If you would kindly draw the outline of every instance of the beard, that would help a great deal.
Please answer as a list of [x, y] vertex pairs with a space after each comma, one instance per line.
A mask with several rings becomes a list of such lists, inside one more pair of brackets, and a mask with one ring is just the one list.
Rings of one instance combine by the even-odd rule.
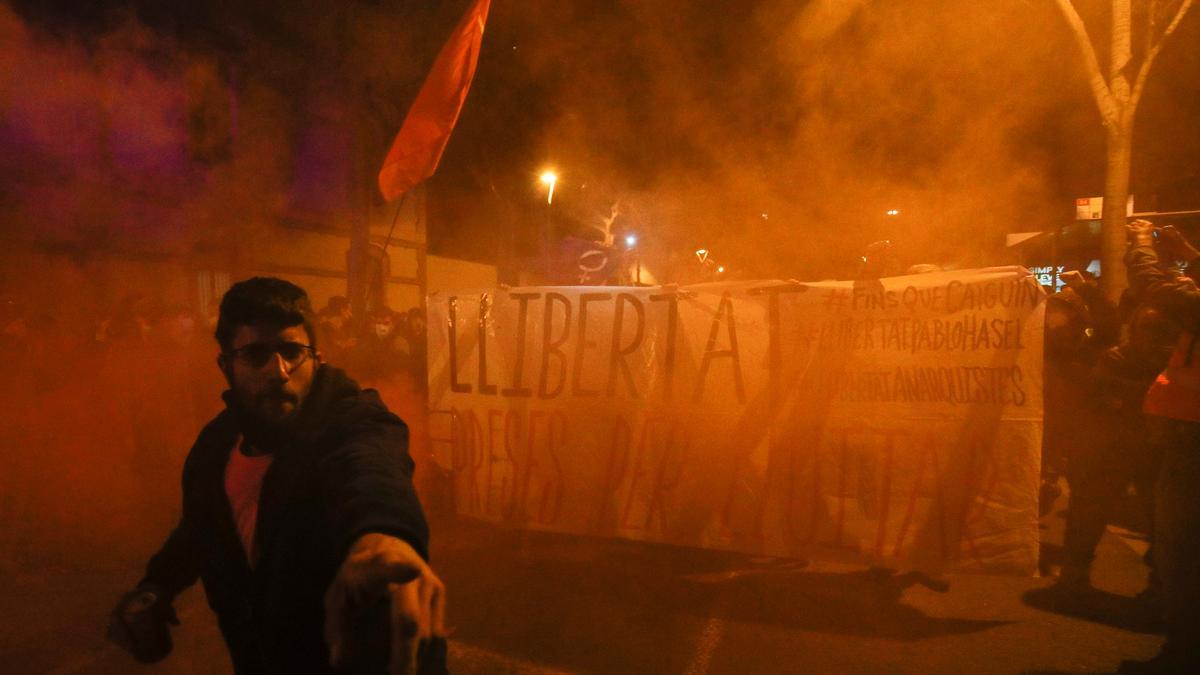
[[224, 368], [224, 372], [229, 388], [223, 396], [241, 431], [260, 448], [273, 451], [287, 447], [298, 433], [303, 424], [305, 405], [313, 386], [316, 371], [300, 370], [289, 380], [265, 378], [261, 373], [251, 373], [243, 379], [233, 368]]
[[291, 426], [294, 422], [300, 406], [299, 397], [291, 392], [278, 391], [257, 394], [250, 398], [249, 410], [259, 423], [272, 429], [284, 430]]
[[296, 393], [280, 388], [263, 391], [247, 391], [235, 381], [231, 383], [232, 398], [238, 409], [239, 415], [247, 425], [275, 435], [286, 433], [295, 426], [301, 405], [301, 397]]

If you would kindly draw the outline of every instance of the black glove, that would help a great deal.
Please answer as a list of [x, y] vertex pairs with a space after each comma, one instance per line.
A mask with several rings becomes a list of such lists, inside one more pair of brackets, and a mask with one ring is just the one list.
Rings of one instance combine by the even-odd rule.
[[128, 651], [141, 663], [152, 663], [163, 660], [173, 649], [168, 625], [180, 625], [173, 607], [161, 592], [152, 587], [142, 587], [124, 595], [112, 612], [107, 635], [109, 640]]

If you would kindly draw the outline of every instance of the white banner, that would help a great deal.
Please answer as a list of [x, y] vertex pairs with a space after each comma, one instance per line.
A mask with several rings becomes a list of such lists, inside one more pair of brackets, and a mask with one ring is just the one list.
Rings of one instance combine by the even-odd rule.
[[793, 283], [773, 281], [707, 284], [680, 288], [534, 287], [437, 293], [429, 301], [430, 407], [453, 421], [453, 448], [439, 458], [454, 475], [458, 513], [527, 528], [783, 556], [847, 558], [935, 571], [960, 568], [1033, 574], [1038, 554], [1037, 502], [1042, 426], [1042, 328], [1045, 296], [1035, 280], [1019, 267], [1005, 267], [854, 282]]

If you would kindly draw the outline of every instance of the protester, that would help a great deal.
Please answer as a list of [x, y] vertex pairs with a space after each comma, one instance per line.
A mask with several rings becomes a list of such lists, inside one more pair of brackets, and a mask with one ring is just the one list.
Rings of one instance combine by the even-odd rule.
[[[1044, 343], [1045, 375], [1043, 486], [1039, 496], [1043, 515], [1047, 512], [1057, 493], [1058, 474], [1066, 472], [1073, 491], [1076, 482], [1085, 478], [1077, 472], [1072, 481], [1071, 467], [1085, 461], [1094, 447], [1106, 441], [1104, 422], [1091, 404], [1092, 395], [1090, 375], [1101, 354], [1112, 345], [1109, 341], [1117, 331], [1107, 324], [1115, 319], [1101, 300], [1080, 280], [1083, 294], [1070, 287], [1048, 299], [1046, 305]], [[1078, 570], [1065, 569], [1068, 575]], [[1085, 295], [1093, 301], [1090, 305]]]
[[893, 243], [889, 240], [882, 240], [873, 242], [867, 246], [860, 258], [860, 264], [855, 278], [859, 280], [875, 280], [894, 273], [897, 264], [893, 253]]
[[362, 390], [341, 371], [323, 362], [315, 338], [315, 319], [305, 291], [281, 279], [255, 278], [235, 284], [222, 299], [216, 335], [221, 351], [218, 363], [230, 387], [224, 396], [226, 408], [202, 431], [190, 453], [183, 474], [183, 511], [177, 526], [148, 565], [144, 579], [115, 608], [111, 636], [145, 662], [164, 658], [170, 651], [169, 623], [176, 623], [171, 603], [180, 592], [201, 579], [238, 673], [331, 673], [335, 665], [358, 672], [383, 670], [381, 650], [354, 637], [375, 634], [390, 614], [391, 662], [397, 672], [417, 660], [444, 671], [443, 610], [443, 586], [426, 562], [428, 529], [411, 481], [413, 464], [407, 449], [408, 432], [405, 423], [388, 411], [374, 390]]
[[348, 363], [347, 358], [351, 350], [357, 342], [354, 332], [352, 308], [348, 299], [344, 296], [332, 296], [325, 307], [318, 313], [318, 334], [323, 345], [323, 350], [329, 360], [335, 363]]
[[366, 319], [363, 332], [354, 349], [354, 373], [363, 379], [372, 381], [391, 378], [401, 371], [408, 372], [410, 365], [410, 348], [407, 340], [400, 333], [396, 314], [387, 305], [380, 305], [369, 312]]
[[[1090, 446], [1082, 449], [1071, 457], [1068, 472], [1071, 494], [1064, 538], [1066, 561], [1060, 581], [1069, 586], [1087, 586], [1096, 548], [1108, 523], [1114, 518], [1129, 486], [1134, 485], [1143, 504], [1144, 527], [1149, 535], [1152, 513], [1148, 498], [1152, 493], [1152, 476], [1157, 467], [1157, 447], [1149, 441], [1141, 405], [1146, 389], [1166, 364], [1177, 329], [1153, 307], [1145, 306], [1133, 310], [1127, 338], [1099, 356], [1085, 380], [1086, 397], [1091, 409], [1087, 418], [1101, 433], [1089, 437]], [[1097, 286], [1077, 273], [1068, 273], [1064, 276], [1072, 288], [1082, 289], [1081, 295], [1093, 298], [1088, 307], [1100, 308], [1093, 312], [1111, 318], [1113, 309], [1100, 293]], [[1151, 587], [1157, 581], [1152, 574]]]
[[426, 362], [427, 326], [423, 308], [409, 308], [407, 325], [411, 359], [413, 373], [420, 387], [424, 387], [426, 378]]
[[155, 301], [138, 292], [132, 292], [124, 297], [118, 306], [110, 324], [107, 328], [107, 334], [112, 342], [128, 342], [144, 344], [149, 341], [156, 314]]
[[1200, 334], [1200, 292], [1192, 279], [1175, 274], [1162, 263], [1177, 260], [1187, 262], [1189, 271], [1194, 270], [1200, 253], [1173, 228], [1155, 228], [1149, 221], [1138, 220], [1128, 225], [1131, 246], [1125, 260], [1132, 284], [1140, 289], [1146, 300], [1183, 329], [1166, 368], [1157, 377], [1146, 393], [1143, 408], [1164, 453], [1156, 490], [1154, 563], [1162, 584], [1165, 607], [1166, 640], [1158, 656], [1148, 662], [1123, 664], [1122, 672], [1196, 672], [1200, 667], [1200, 501], [1200, 390], [1200, 356], [1196, 339]]

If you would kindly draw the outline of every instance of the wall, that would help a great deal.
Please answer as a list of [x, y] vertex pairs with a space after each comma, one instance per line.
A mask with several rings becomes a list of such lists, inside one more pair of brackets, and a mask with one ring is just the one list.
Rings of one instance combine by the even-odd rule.
[[468, 288], [495, 288], [497, 284], [497, 266], [431, 255], [427, 257], [428, 293], [432, 294], [439, 291]]

